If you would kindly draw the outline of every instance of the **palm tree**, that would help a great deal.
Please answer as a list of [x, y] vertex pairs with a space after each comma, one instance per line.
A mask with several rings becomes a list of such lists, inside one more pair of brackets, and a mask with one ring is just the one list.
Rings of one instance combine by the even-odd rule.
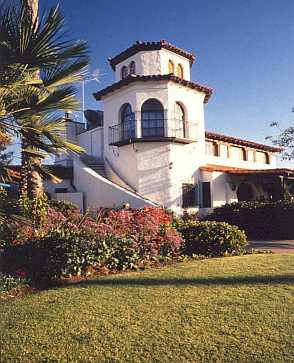
[[35, 20], [36, 19], [38, 15], [38, 11], [39, 1], [37, 0], [23, 0], [23, 3], [31, 12], [33, 20]]
[[1, 108], [4, 115], [2, 118], [4, 129], [9, 127], [20, 136], [22, 145], [22, 188], [29, 198], [33, 198], [42, 193], [42, 177], [44, 173], [42, 166], [42, 161], [46, 155], [69, 151], [74, 152], [82, 152], [81, 148], [65, 140], [62, 136], [65, 124], [60, 111], [74, 110], [79, 108], [79, 104], [76, 98], [76, 90], [72, 85], [83, 77], [88, 63], [86, 43], [81, 41], [73, 42], [64, 40], [62, 32], [64, 20], [58, 8], [52, 8], [47, 16], [38, 19], [36, 15], [37, 8], [28, 8], [28, 3], [37, 6], [37, 1], [26, 0], [20, 8], [12, 7], [7, 8], [0, 16], [0, 97], [1, 100], [1, 79], [5, 81], [12, 74], [12, 80], [6, 89], [6, 96], [0, 102], [0, 118], [1, 116]]

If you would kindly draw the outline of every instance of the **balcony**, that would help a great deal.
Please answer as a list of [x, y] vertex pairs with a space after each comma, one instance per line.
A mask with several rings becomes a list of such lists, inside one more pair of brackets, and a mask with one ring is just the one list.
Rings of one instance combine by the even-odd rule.
[[196, 141], [195, 137], [190, 139], [189, 135], [195, 135], [195, 130], [196, 124], [174, 119], [151, 119], [149, 120], [143, 120], [143, 122], [136, 120], [132, 120], [109, 127], [109, 145], [116, 146], [121, 146], [136, 142], [175, 142], [184, 144], [188, 144]]

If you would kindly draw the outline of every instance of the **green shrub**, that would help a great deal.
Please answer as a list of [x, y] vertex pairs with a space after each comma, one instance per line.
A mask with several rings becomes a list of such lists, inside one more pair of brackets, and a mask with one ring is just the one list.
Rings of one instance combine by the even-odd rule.
[[141, 258], [145, 257], [140, 255], [137, 245], [131, 238], [127, 237], [118, 237], [114, 235], [108, 235], [102, 240], [101, 240], [97, 247], [96, 256], [97, 254], [97, 260], [99, 264], [99, 267], [105, 267], [110, 270], [119, 270], [117, 271], [132, 269], [138, 269], [139, 267]]
[[185, 241], [183, 249], [183, 253], [191, 256], [194, 254], [212, 257], [217, 256], [223, 256], [228, 254], [233, 255], [237, 255], [242, 254], [247, 243], [247, 239], [245, 233], [235, 226], [230, 225], [226, 223], [205, 221], [188, 221], [183, 223], [179, 226], [179, 230], [182, 234]]
[[248, 237], [252, 239], [294, 239], [294, 202], [288, 201], [254, 201], [252, 202], [244, 202], [228, 204], [214, 209], [213, 213], [207, 217], [208, 220], [221, 221], [236, 225], [245, 231]]
[[61, 201], [55, 200], [51, 199], [53, 200], [49, 200], [49, 207], [52, 208], [57, 211], [63, 213], [66, 217], [70, 212], [74, 212], [78, 210], [78, 207], [75, 205], [67, 201]]
[[35, 237], [29, 239], [23, 244], [6, 246], [3, 253], [4, 271], [13, 271], [20, 270], [25, 272], [32, 280], [48, 280], [65, 276], [78, 275], [85, 275], [90, 267], [95, 265], [96, 260], [94, 253], [95, 244], [91, 236], [66, 226], [57, 228], [50, 231], [43, 236]]
[[24, 278], [8, 275], [6, 275], [0, 272], [0, 293], [2, 292], [6, 292], [16, 288], [23, 287], [27, 282]]

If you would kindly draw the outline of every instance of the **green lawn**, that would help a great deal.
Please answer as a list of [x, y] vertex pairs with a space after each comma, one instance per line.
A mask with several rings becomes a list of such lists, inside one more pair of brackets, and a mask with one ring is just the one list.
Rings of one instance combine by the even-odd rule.
[[294, 255], [257, 255], [196, 261], [162, 269], [104, 277], [67, 287], [53, 289], [19, 299], [7, 301], [0, 304], [0, 333], [1, 339], [0, 362], [177, 362], [293, 362], [293, 307]]

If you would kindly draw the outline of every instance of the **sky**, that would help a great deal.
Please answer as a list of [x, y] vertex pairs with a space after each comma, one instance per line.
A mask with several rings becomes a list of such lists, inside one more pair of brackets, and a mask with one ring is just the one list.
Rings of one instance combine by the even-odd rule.
[[[100, 69], [100, 83], [94, 81], [86, 85], [86, 108], [100, 109], [101, 105], [93, 98], [92, 93], [114, 82], [114, 74], [106, 58], [114, 56], [130, 46], [136, 41], [156, 41], [165, 39], [179, 47], [196, 54], [197, 59], [192, 68], [191, 79], [214, 89], [213, 95], [205, 108], [206, 129], [264, 143], [270, 143], [264, 138], [277, 132], [268, 125], [274, 121], [279, 121], [282, 127], [288, 127], [294, 120], [294, 115], [291, 111], [294, 106], [294, 23], [293, 19], [294, 9], [294, 0], [138, 0], [60, 0], [60, 6], [66, 20], [67, 38], [88, 40], [91, 60], [91, 71]], [[54, 0], [40, 0], [41, 9], [48, 8], [59, 2]], [[294, 162], [286, 165], [294, 167]]]

